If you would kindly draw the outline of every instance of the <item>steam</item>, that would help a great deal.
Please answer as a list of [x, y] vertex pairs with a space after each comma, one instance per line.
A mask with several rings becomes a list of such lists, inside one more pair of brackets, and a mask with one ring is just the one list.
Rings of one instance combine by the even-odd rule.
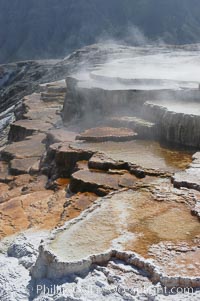
[[151, 42], [144, 34], [141, 29], [140, 30], [137, 26], [129, 25], [125, 34], [124, 40], [126, 44], [136, 46], [143, 46], [148, 44], [152, 44], [152, 40]]
[[[200, 50], [199, 45], [193, 45], [179, 46], [167, 45], [160, 39], [156, 41], [149, 40], [139, 28], [135, 26], [129, 25], [126, 29], [123, 39], [117, 39], [107, 35], [103, 35], [98, 39], [97, 44], [88, 47], [88, 52], [84, 51], [85, 59], [81, 61], [78, 72], [72, 75], [78, 80], [78, 99], [81, 99], [80, 111], [84, 112], [83, 128], [94, 125], [104, 124], [107, 114], [111, 116], [135, 116], [150, 120], [151, 116], [143, 115], [142, 105], [147, 101], [162, 105], [174, 111], [200, 115], [199, 105], [200, 95], [199, 87], [200, 79], [199, 73], [200, 67]], [[141, 104], [140, 107], [134, 108], [135, 101]], [[192, 109], [187, 103], [191, 101]], [[77, 93], [74, 99], [76, 102]]]
[[108, 33], [104, 33], [99, 36], [98, 37], [96, 40], [97, 43], [101, 44], [110, 45], [114, 44], [117, 45], [136, 46], [142, 46], [150, 44], [153, 44], [154, 42], [148, 39], [140, 28], [132, 24], [129, 24], [124, 30], [124, 32], [123, 37], [117, 37], [119, 38], [109, 35]]

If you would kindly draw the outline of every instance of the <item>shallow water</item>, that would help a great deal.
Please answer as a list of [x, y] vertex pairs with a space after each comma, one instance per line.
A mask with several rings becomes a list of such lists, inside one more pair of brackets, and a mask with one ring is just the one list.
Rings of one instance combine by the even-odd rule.
[[172, 150], [162, 147], [161, 147], [159, 143], [154, 141], [135, 140], [128, 142], [115, 142], [93, 143], [87, 143], [75, 144], [75, 146], [83, 148], [97, 151], [104, 152], [110, 157], [115, 160], [120, 160], [131, 163], [139, 165], [145, 168], [164, 170], [163, 171], [175, 172], [179, 170], [185, 170], [192, 161], [192, 153], [184, 151]]

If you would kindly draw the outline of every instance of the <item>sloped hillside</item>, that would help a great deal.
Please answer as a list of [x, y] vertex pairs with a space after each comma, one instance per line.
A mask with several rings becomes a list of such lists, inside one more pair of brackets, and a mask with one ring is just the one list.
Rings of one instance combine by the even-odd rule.
[[0, 63], [19, 60], [44, 58], [53, 58], [65, 56], [69, 52], [82, 46], [91, 44], [102, 38], [110, 37], [122, 40], [132, 44], [142, 41], [137, 35], [136, 26], [147, 38], [155, 40], [159, 38], [168, 43], [177, 44], [200, 42], [200, 2], [196, 0], [87, 0], [12, 0], [0, 0]]

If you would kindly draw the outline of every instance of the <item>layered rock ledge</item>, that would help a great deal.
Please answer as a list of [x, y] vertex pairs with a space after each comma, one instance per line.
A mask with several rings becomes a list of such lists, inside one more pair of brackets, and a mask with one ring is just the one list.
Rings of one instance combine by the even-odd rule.
[[137, 137], [137, 133], [136, 133], [132, 130], [127, 128], [123, 128], [105, 127], [101, 127], [97, 128], [92, 128], [87, 130], [80, 134], [81, 135], [76, 136], [76, 140], [82, 140], [90, 142], [97, 142], [114, 141], [118, 142], [119, 141], [129, 141], [134, 139]]

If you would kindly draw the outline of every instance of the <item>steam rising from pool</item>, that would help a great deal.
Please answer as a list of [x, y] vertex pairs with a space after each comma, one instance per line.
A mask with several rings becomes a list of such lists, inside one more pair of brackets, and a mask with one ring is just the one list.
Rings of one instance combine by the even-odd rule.
[[199, 48], [187, 47], [174, 48], [167, 46], [157, 47], [153, 46], [137, 47], [113, 46], [117, 48], [116, 52], [112, 57], [112, 54], [108, 55], [107, 61], [102, 64], [96, 64], [93, 68], [88, 70], [86, 66], [83, 66], [82, 70], [74, 76], [81, 81], [80, 86], [83, 87], [95, 87], [109, 89], [129, 89], [148, 90], [171, 89], [175, 90], [188, 89], [198, 89], [200, 81], [200, 52]]

